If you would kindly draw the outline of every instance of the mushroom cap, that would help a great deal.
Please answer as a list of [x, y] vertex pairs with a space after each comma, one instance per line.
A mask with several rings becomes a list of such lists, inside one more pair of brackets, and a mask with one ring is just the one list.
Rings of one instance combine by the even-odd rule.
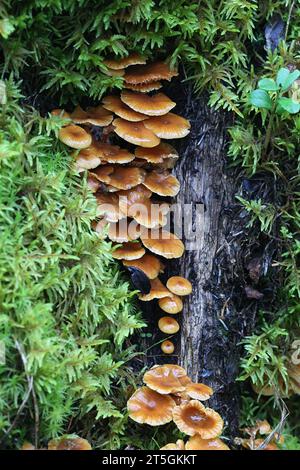
[[129, 68], [126, 72], [124, 78], [126, 83], [135, 85], [136, 84], [147, 83], [164, 79], [170, 81], [173, 77], [178, 75], [178, 73], [171, 70], [167, 64], [163, 62], [155, 62], [155, 63], [144, 65], [136, 65]]
[[100, 181], [93, 175], [89, 173], [88, 174], [87, 181], [87, 185], [90, 190], [94, 193], [96, 193], [100, 187], [101, 185]]
[[54, 116], [58, 116], [62, 118], [63, 119], [71, 119], [70, 115], [71, 114], [65, 111], [66, 110], [56, 108], [51, 111], [51, 115]]
[[190, 130], [190, 125], [189, 121], [184, 118], [173, 113], [169, 113], [162, 116], [151, 117], [144, 122], [146, 128], [152, 131], [156, 135], [161, 138], [170, 139], [182, 138], [189, 134]]
[[79, 106], [76, 107], [74, 111], [70, 115], [71, 120], [78, 124], [88, 124], [96, 126], [108, 126], [112, 121], [113, 115], [110, 113], [100, 105], [96, 107], [90, 107], [85, 111]]
[[210, 387], [202, 383], [191, 383], [187, 385], [186, 390], [187, 395], [193, 399], [204, 401], [209, 399], [213, 393], [213, 389]]
[[211, 439], [216, 437], [221, 434], [223, 427], [223, 421], [220, 415], [210, 408], [205, 408], [203, 404], [196, 400], [191, 400], [190, 402], [184, 403], [179, 406], [176, 406], [173, 411], [173, 419], [175, 423], [180, 431], [191, 436], [198, 434], [204, 439]]
[[162, 93], [158, 93], [152, 96], [141, 93], [135, 93], [131, 91], [123, 91], [121, 94], [121, 99], [124, 103], [135, 111], [143, 114], [149, 116], [160, 116], [168, 113], [172, 108], [176, 106], [176, 103], [171, 100], [166, 95]]
[[139, 226], [134, 220], [129, 222], [128, 223], [128, 219], [124, 218], [115, 223], [110, 223], [108, 231], [108, 238], [113, 241], [119, 243], [124, 243], [130, 241], [137, 240], [140, 235], [140, 231]]
[[182, 311], [183, 309], [183, 304], [181, 298], [175, 295], [171, 296], [173, 297], [169, 297], [160, 299], [158, 303], [160, 308], [164, 311], [170, 314], [176, 314]]
[[147, 93], [162, 88], [162, 86], [161, 82], [157, 81], [152, 81], [154, 82], [135, 84], [130, 84], [125, 82], [124, 87], [133, 91], [143, 93]]
[[97, 207], [97, 216], [105, 216], [105, 219], [109, 222], [116, 222], [125, 217], [119, 208], [119, 200], [117, 195], [113, 193], [96, 193]]
[[81, 450], [79, 451], [86, 450], [92, 450], [91, 446], [87, 440], [79, 437], [61, 437], [63, 438], [54, 439], [50, 440], [48, 444], [48, 450], [69, 450], [74, 451]]
[[161, 317], [158, 322], [158, 327], [160, 331], [166, 334], [174, 334], [178, 332], [180, 328], [179, 324], [174, 318], [166, 316], [162, 317]]
[[118, 164], [129, 163], [135, 159], [135, 155], [125, 149], [121, 149], [119, 146], [110, 144], [93, 141], [92, 145], [83, 151], [80, 152], [80, 154], [83, 152], [99, 157], [103, 163], [114, 163]]
[[201, 436], [196, 434], [189, 439], [186, 444], [186, 450], [214, 450], [219, 451], [226, 450], [230, 450], [230, 449], [222, 440], [218, 438], [208, 439], [204, 439], [200, 437]]
[[184, 246], [182, 242], [176, 235], [166, 231], [162, 229], [156, 229], [146, 230], [147, 229], [141, 231], [141, 239], [144, 246], [154, 253], [162, 256], [168, 259], [178, 258], [181, 257], [184, 251]]
[[177, 178], [166, 171], [153, 170], [153, 171], [147, 174], [144, 181], [144, 185], [153, 192], [162, 196], [173, 196], [177, 195], [180, 189], [180, 184]]
[[160, 450], [185, 450], [185, 445], [183, 440], [177, 440], [176, 443], [170, 443], [162, 447]]
[[190, 382], [190, 381], [184, 368], [174, 364], [166, 364], [162, 365], [157, 365], [153, 367], [148, 371], [144, 374], [143, 379], [144, 383], [151, 389], [156, 391], [161, 394], [167, 394], [179, 392], [185, 390], [186, 384]]
[[175, 405], [174, 400], [170, 397], [165, 395], [161, 395], [155, 391], [145, 386], [138, 389], [127, 402], [127, 407], [130, 418], [139, 423], [143, 424], [147, 424], [151, 426], [157, 426], [165, 424], [172, 421], [172, 411]]
[[139, 145], [143, 147], [154, 147], [160, 143], [160, 139], [151, 131], [144, 126], [144, 122], [131, 122], [120, 118], [116, 118], [113, 123], [115, 127], [115, 133], [120, 137], [126, 141], [136, 145]]
[[150, 301], [157, 298], [162, 298], [171, 295], [167, 288], [166, 288], [159, 279], [160, 278], [150, 279], [151, 288], [150, 292], [147, 294], [139, 295], [139, 299], [142, 301]]
[[138, 147], [135, 150], [135, 154], [136, 158], [143, 159], [150, 163], [156, 164], [161, 163], [165, 160], [163, 159], [171, 158], [178, 159], [178, 154], [174, 148], [170, 145], [165, 143], [161, 143], [157, 146], [152, 148], [148, 148]]
[[175, 347], [173, 342], [169, 340], [166, 340], [162, 342], [161, 347], [162, 352], [164, 352], [166, 354], [173, 354]]
[[32, 450], [36, 450], [35, 446], [31, 443], [27, 441], [25, 441], [22, 445], [20, 449], [21, 450], [27, 450], [25, 451], [30, 450], [30, 451]]
[[243, 439], [242, 438], [241, 443], [243, 447], [252, 450], [263, 450], [270, 451], [279, 450], [279, 449], [276, 443], [271, 441], [267, 444], [264, 444], [264, 439], [260, 438], [261, 439], [254, 439], [256, 440], [248, 439]]
[[192, 286], [190, 282], [191, 281], [189, 281], [183, 277], [179, 276], [173, 276], [168, 279], [167, 284], [168, 289], [173, 293], [179, 296], [183, 296], [188, 295], [192, 292]]
[[98, 180], [116, 188], [123, 190], [129, 189], [143, 183], [145, 176], [146, 172], [142, 168], [130, 167], [115, 166], [109, 165], [105, 165], [97, 168], [92, 172]]
[[85, 170], [88, 169], [88, 170], [96, 168], [100, 165], [102, 164], [101, 159], [91, 151], [91, 146], [87, 148], [80, 150], [80, 151], [75, 157], [75, 168], [80, 172]]
[[146, 64], [146, 59], [139, 54], [137, 53], [131, 53], [131, 54], [124, 58], [118, 59], [111, 59], [113, 60], [108, 59], [103, 62], [108, 68], [115, 70], [119, 70], [127, 67], [133, 65], [139, 65]]
[[143, 246], [142, 246], [140, 242], [126, 242], [121, 245], [123, 246], [118, 246], [112, 253], [113, 258], [117, 259], [128, 260], [135, 260], [140, 258], [145, 254], [145, 250]]
[[169, 211], [169, 204], [165, 203], [155, 203], [150, 201], [150, 199], [145, 199], [144, 201], [138, 202], [132, 205], [128, 209], [128, 216], [134, 218], [141, 226], [149, 228], [154, 228], [166, 225], [168, 220], [166, 216]]
[[73, 124], [63, 127], [59, 130], [58, 137], [61, 142], [70, 147], [76, 149], [82, 149], [86, 148], [90, 146], [92, 142], [92, 136], [85, 130], [81, 127]]
[[141, 203], [150, 198], [152, 194], [152, 192], [147, 188], [144, 185], [140, 184], [128, 190], [122, 190], [118, 192], [120, 208], [125, 213], [127, 213], [130, 207], [134, 205], [134, 204]]
[[130, 266], [135, 267], [143, 271], [149, 279], [153, 279], [157, 278], [157, 277], [161, 271], [161, 264], [158, 258], [151, 254], [146, 253], [148, 254], [145, 254], [140, 258], [132, 260], [123, 260], [123, 264], [126, 266]]
[[114, 96], [106, 96], [103, 100], [103, 107], [108, 110], [113, 111], [115, 114], [128, 121], [135, 122], [143, 121], [148, 118], [148, 116], [139, 112], [137, 112], [125, 104], [121, 100], [118, 96]]

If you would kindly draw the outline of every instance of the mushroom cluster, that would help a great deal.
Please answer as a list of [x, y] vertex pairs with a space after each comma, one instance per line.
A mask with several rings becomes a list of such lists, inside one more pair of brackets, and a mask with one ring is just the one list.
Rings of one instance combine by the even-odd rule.
[[[211, 387], [201, 383], [193, 383], [187, 375], [185, 369], [177, 365], [171, 364], [157, 365], [146, 372], [143, 378], [145, 385], [135, 391], [128, 401], [127, 406], [130, 418], [139, 423], [154, 426], [163, 425], [173, 421], [181, 432], [191, 437], [184, 448], [189, 449], [193, 449], [205, 447], [213, 449], [219, 447], [223, 447], [217, 450], [224, 450], [228, 447], [217, 437], [221, 434], [223, 427], [223, 421], [220, 415], [212, 409], [204, 406], [202, 402], [208, 400], [214, 392]], [[181, 449], [184, 444], [181, 440], [174, 444], [169, 444], [163, 449]]]
[[[190, 122], [170, 111], [177, 105], [165, 93], [153, 91], [161, 88], [163, 79], [169, 81], [178, 74], [171, 70], [165, 62], [146, 63], [145, 59], [135, 52], [122, 60], [105, 60], [108, 75], [121, 75], [124, 80], [124, 89], [120, 95], [110, 95], [103, 98], [101, 105], [83, 110], [79, 105], [71, 113], [57, 109], [51, 112], [71, 121], [59, 130], [59, 139], [74, 150], [73, 154], [76, 168], [80, 173], [88, 171], [88, 185], [95, 195], [97, 202], [97, 213], [98, 219], [93, 226], [100, 236], [107, 236], [115, 245], [114, 257], [122, 262], [127, 269], [137, 271], [147, 278], [147, 287], [141, 288], [140, 301], [148, 301], [158, 299], [159, 306], [164, 312], [173, 315], [183, 311], [182, 296], [190, 294], [192, 287], [186, 279], [176, 276], [169, 279], [165, 287], [158, 276], [164, 271], [163, 259], [180, 258], [184, 251], [184, 244], [176, 235], [164, 229], [169, 219], [170, 202], [162, 199], [175, 197], [180, 189], [179, 181], [171, 172], [179, 156], [175, 149], [162, 139], [176, 139], [184, 137], [190, 132]], [[179, 329], [178, 321], [170, 316], [163, 316], [158, 323], [159, 330], [168, 335], [176, 333]], [[165, 354], [172, 354], [175, 346], [169, 339], [162, 343], [161, 348]]]

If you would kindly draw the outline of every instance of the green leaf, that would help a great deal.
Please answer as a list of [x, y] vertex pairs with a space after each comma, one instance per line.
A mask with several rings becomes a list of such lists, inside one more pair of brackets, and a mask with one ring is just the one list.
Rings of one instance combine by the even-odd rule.
[[278, 72], [277, 74], [276, 81], [277, 84], [282, 87], [283, 83], [285, 82], [288, 77], [290, 73], [288, 69], [286, 68], [281, 68]]
[[261, 90], [270, 91], [276, 91], [278, 90], [278, 86], [274, 80], [270, 78], [262, 78], [258, 83], [258, 85]]
[[270, 110], [272, 107], [272, 102], [267, 92], [263, 90], [255, 90], [251, 92], [249, 100], [252, 105], [258, 108], [262, 108]]
[[283, 97], [278, 100], [278, 105], [286, 111], [291, 114], [295, 114], [299, 112], [300, 110], [300, 104], [292, 99], [284, 97]]
[[283, 91], [285, 91], [290, 88], [290, 87], [294, 82], [296, 80], [300, 77], [300, 71], [298, 70], [291, 72], [286, 68], [281, 68], [278, 73], [276, 81], [278, 85], [280, 85]]
[[5, 39], [7, 39], [12, 32], [13, 32], [15, 28], [13, 24], [8, 18], [3, 18], [5, 19], [0, 20], [0, 35]]

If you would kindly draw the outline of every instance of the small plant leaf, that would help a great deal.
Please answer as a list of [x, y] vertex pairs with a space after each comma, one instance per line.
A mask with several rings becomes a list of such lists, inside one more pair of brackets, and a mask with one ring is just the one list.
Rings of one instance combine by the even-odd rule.
[[253, 106], [270, 110], [272, 107], [272, 102], [267, 92], [263, 90], [254, 90], [250, 95], [250, 102]]
[[300, 104], [297, 102], [289, 98], [283, 97], [278, 100], [278, 102], [279, 106], [289, 113], [291, 114], [295, 114], [299, 112], [300, 110]]
[[285, 91], [289, 89], [290, 87], [294, 82], [296, 80], [300, 77], [300, 72], [299, 70], [295, 70], [292, 72], [285, 68], [281, 68], [278, 73], [277, 76], [277, 84], [281, 86], [282, 90]]
[[278, 86], [274, 80], [270, 78], [262, 78], [258, 83], [258, 85], [261, 90], [270, 91], [276, 91], [278, 90]]
[[290, 73], [288, 69], [286, 68], [281, 68], [278, 72], [277, 74], [276, 81], [277, 84], [282, 87], [283, 84], [287, 79]]

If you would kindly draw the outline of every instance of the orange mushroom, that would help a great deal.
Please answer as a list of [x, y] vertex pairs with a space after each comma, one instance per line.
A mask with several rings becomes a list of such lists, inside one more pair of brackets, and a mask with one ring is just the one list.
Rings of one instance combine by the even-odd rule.
[[126, 190], [136, 186], [143, 182], [145, 177], [146, 171], [140, 168], [130, 167], [124, 167], [116, 165], [115, 166], [109, 165], [105, 165], [99, 167], [92, 172], [98, 180], [116, 188]]
[[83, 149], [88, 147], [91, 145], [92, 139], [91, 135], [81, 127], [73, 124], [60, 128], [58, 135], [59, 140], [69, 147], [76, 149]]
[[163, 365], [157, 365], [153, 367], [148, 371], [144, 374], [143, 379], [144, 383], [151, 389], [156, 391], [161, 394], [167, 394], [179, 392], [184, 391], [186, 386], [190, 381], [186, 373], [185, 369], [177, 365], [173, 364], [165, 364]]
[[150, 228], [154, 228], [166, 225], [168, 220], [166, 216], [169, 211], [169, 205], [165, 203], [163, 204], [151, 202], [149, 199], [145, 199], [145, 200], [131, 205], [128, 209], [128, 216], [133, 218], [140, 224], [145, 227]]
[[185, 445], [183, 440], [177, 440], [176, 443], [170, 443], [162, 447], [160, 450], [185, 450]]
[[176, 235], [166, 231], [162, 229], [156, 229], [146, 230], [146, 229], [141, 231], [141, 239], [144, 246], [154, 253], [162, 256], [169, 259], [181, 257], [184, 251], [184, 246], [182, 242]]
[[139, 295], [139, 299], [142, 301], [150, 301], [157, 298], [161, 298], [169, 296], [171, 294], [168, 290], [162, 283], [159, 279], [160, 278], [150, 279], [151, 288], [150, 292], [147, 294], [143, 294]]
[[177, 72], [171, 70], [167, 64], [163, 62], [155, 62], [155, 63], [144, 65], [138, 65], [130, 67], [126, 72], [124, 78], [126, 83], [136, 85], [136, 84], [147, 83], [164, 79], [170, 81], [172, 77], [179, 75]]
[[172, 411], [175, 405], [174, 401], [171, 397], [157, 393], [157, 392], [147, 387], [142, 387], [136, 391], [127, 402], [127, 406], [129, 417], [135, 421], [142, 424], [145, 423], [151, 426], [157, 426], [165, 424], [172, 421]]
[[152, 131], [156, 135], [161, 138], [169, 139], [173, 139], [182, 138], [189, 134], [190, 130], [190, 125], [189, 121], [184, 118], [173, 113], [169, 113], [162, 116], [151, 117], [144, 122], [146, 128]]
[[133, 65], [139, 65], [146, 64], [146, 61], [144, 57], [137, 53], [133, 53], [124, 58], [118, 59], [108, 59], [104, 60], [104, 64], [109, 68], [115, 70], [119, 70], [127, 67]]
[[165, 298], [160, 299], [158, 303], [160, 308], [164, 311], [170, 314], [176, 314], [182, 311], [183, 307], [183, 305], [182, 301], [179, 296], [174, 295], [173, 296]]
[[210, 451], [208, 450], [217, 451], [226, 451], [231, 449], [220, 439], [216, 437], [217, 438], [209, 439], [204, 439], [200, 437], [200, 435], [195, 434], [197, 435], [192, 436], [187, 442], [185, 448], [187, 450], [199, 450]]
[[175, 347], [173, 342], [169, 340], [166, 340], [162, 342], [161, 347], [162, 352], [166, 354], [173, 354]]
[[161, 317], [158, 322], [158, 327], [160, 331], [164, 333], [169, 335], [174, 334], [178, 332], [180, 328], [179, 324], [174, 318], [166, 316], [162, 317]]
[[113, 241], [118, 243], [122, 243], [135, 240], [139, 238], [140, 233], [140, 229], [138, 224], [134, 221], [129, 222], [128, 219], [124, 218], [115, 223], [110, 223], [108, 231], [108, 238]]
[[209, 408], [205, 408], [203, 404], [196, 400], [192, 400], [175, 407], [173, 411], [173, 419], [175, 423], [180, 431], [191, 436], [198, 434], [203, 439], [211, 439], [216, 437], [221, 434], [223, 427], [223, 421], [220, 415], [215, 411]]
[[119, 118], [114, 120], [113, 124], [115, 128], [115, 133], [120, 137], [126, 141], [130, 143], [144, 147], [154, 147], [160, 143], [160, 139], [151, 131], [144, 126], [145, 121], [141, 122], [132, 122]]
[[112, 253], [113, 258], [123, 260], [136, 260], [140, 258], [145, 254], [145, 250], [141, 244], [142, 243], [136, 242], [126, 242], [121, 246], [117, 247]]
[[177, 195], [180, 189], [180, 184], [176, 177], [172, 175], [166, 171], [162, 171], [154, 170], [146, 175], [144, 182], [144, 185], [153, 192], [162, 196], [173, 196]]
[[142, 121], [148, 118], [148, 116], [139, 112], [137, 112], [125, 104], [121, 100], [118, 96], [106, 96], [103, 100], [103, 107], [108, 110], [113, 111], [117, 115], [123, 119], [128, 121], [137, 122]]
[[168, 289], [173, 293], [179, 296], [183, 296], [188, 295], [192, 292], [192, 286], [190, 282], [186, 279], [180, 276], [173, 276], [168, 279], [167, 284]]
[[122, 190], [118, 192], [120, 208], [125, 213], [123, 214], [127, 214], [129, 209], [135, 204], [142, 203], [151, 197], [152, 193], [149, 189], [144, 186], [145, 185], [140, 184], [128, 190]]
[[90, 107], [85, 111], [79, 106], [76, 107], [74, 111], [70, 115], [70, 119], [77, 124], [88, 124], [96, 126], [108, 126], [112, 121], [113, 115], [110, 113], [100, 105], [96, 107]]
[[104, 216], [108, 222], [116, 222], [125, 217], [119, 209], [119, 202], [118, 198], [115, 194], [111, 193], [96, 193], [97, 207], [97, 216]]
[[143, 271], [149, 279], [155, 279], [161, 271], [161, 264], [158, 258], [151, 254], [145, 254], [140, 258], [132, 260], [123, 260], [123, 264], [128, 267], [128, 266], [135, 267]]
[[124, 85], [124, 87], [133, 91], [143, 93], [147, 93], [162, 88], [162, 86], [161, 82], [157, 81], [153, 81], [153, 82], [144, 83], [136, 84], [130, 84], [125, 82]]
[[88, 450], [92, 450], [91, 446], [87, 440], [82, 438], [76, 437], [66, 437], [68, 436], [56, 439], [54, 439], [50, 440], [48, 444], [48, 450], [57, 450], [61, 451], [64, 450], [79, 451]]
[[137, 147], [135, 151], [135, 156], [140, 159], [143, 159], [150, 163], [156, 164], [161, 163], [166, 159], [171, 158], [178, 159], [178, 154], [174, 148], [170, 145], [165, 143], [160, 143], [157, 147], [149, 148]]
[[213, 389], [210, 387], [202, 383], [191, 383], [187, 385], [186, 390], [187, 395], [193, 399], [203, 401], [207, 400], [211, 397], [213, 393]]
[[135, 93], [131, 91], [125, 91], [121, 93], [121, 99], [127, 106], [131, 108], [135, 111], [144, 115], [151, 116], [160, 116], [168, 113], [172, 108], [176, 106], [176, 103], [169, 99], [166, 95], [162, 93], [158, 93], [152, 96], [146, 95], [142, 93]]

